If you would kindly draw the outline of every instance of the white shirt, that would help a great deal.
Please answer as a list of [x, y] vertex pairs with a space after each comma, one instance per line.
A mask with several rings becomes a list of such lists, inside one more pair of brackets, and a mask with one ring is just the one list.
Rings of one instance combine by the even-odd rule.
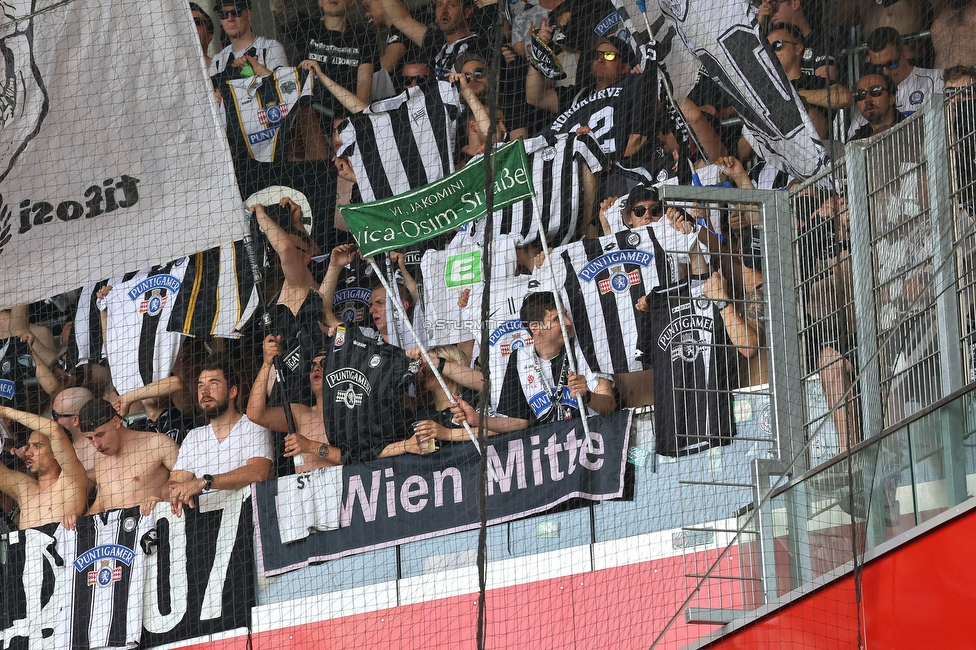
[[257, 36], [252, 44], [240, 51], [232, 51], [232, 45], [228, 45], [212, 59], [208, 74], [213, 76], [223, 71], [233, 55], [234, 59], [240, 58], [244, 53], [253, 48], [257, 53], [256, 60], [267, 68], [272, 71], [279, 67], [288, 67], [288, 62], [283, 46], [277, 41], [261, 36]]
[[236, 424], [223, 442], [218, 442], [211, 424], [195, 428], [190, 431], [181, 447], [173, 471], [184, 470], [192, 473], [198, 478], [206, 474], [223, 474], [242, 467], [252, 458], [266, 458], [273, 461], [273, 453], [269, 430], [250, 421], [245, 414]]

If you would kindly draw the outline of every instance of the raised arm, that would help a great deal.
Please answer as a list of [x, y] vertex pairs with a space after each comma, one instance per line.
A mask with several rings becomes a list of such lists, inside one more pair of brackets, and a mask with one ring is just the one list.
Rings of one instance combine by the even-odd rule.
[[559, 113], [559, 104], [558, 95], [551, 82], [532, 66], [528, 66], [526, 81], [526, 101], [530, 105], [547, 110], [554, 114]]
[[127, 415], [132, 405], [145, 399], [151, 399], [171, 396], [178, 393], [183, 387], [182, 381], [176, 376], [170, 376], [156, 381], [140, 388], [129, 391], [119, 396], [115, 401], [113, 405], [118, 413], [123, 417]]
[[449, 81], [457, 85], [461, 97], [468, 108], [472, 117], [476, 122], [482, 137], [487, 138], [489, 132], [491, 128], [491, 118], [489, 112], [469, 86], [466, 78], [463, 73], [458, 73], [454, 72], [447, 75]]
[[422, 46], [427, 32], [429, 28], [425, 25], [414, 18], [409, 12], [401, 0], [377, 0], [380, 4], [393, 25], [418, 46]]
[[267, 397], [270, 393], [275, 380], [274, 358], [280, 354], [278, 339], [274, 336], [268, 334], [263, 343], [263, 361], [252, 387], [249, 395], [246, 414], [250, 421], [275, 431], [288, 431], [287, 422], [283, 407], [267, 407]]
[[356, 245], [351, 243], [341, 245], [335, 248], [330, 255], [329, 265], [325, 276], [318, 290], [323, 300], [325, 324], [331, 329], [341, 324], [336, 317], [333, 308], [334, 297], [338, 279], [343, 267], [352, 262], [356, 254]]
[[415, 305], [420, 299], [419, 285], [415, 279], [406, 268], [406, 258], [404, 254], [397, 251], [393, 251], [389, 253], [391, 261], [399, 267], [405, 288], [409, 294], [410, 302]]
[[87, 481], [86, 471], [79, 460], [69, 439], [62, 428], [54, 421], [32, 413], [16, 410], [9, 407], [0, 407], [0, 417], [6, 417], [23, 425], [35, 432], [42, 434], [49, 438], [54, 456], [62, 469], [62, 475], [67, 475]]
[[272, 219], [268, 216], [262, 205], [255, 205], [250, 207], [254, 213], [261, 228], [265, 233], [270, 243], [280, 258], [286, 281], [293, 286], [302, 287], [311, 287], [314, 283], [313, 278], [304, 258], [306, 252], [299, 249], [285, 231]]
[[[307, 60], [301, 62], [299, 68], [312, 71], [320, 82], [343, 106], [348, 111], [353, 114], [362, 112], [369, 104], [358, 95], [333, 80], [322, 72], [320, 65], [315, 61]], [[369, 84], [366, 85], [368, 97]], [[371, 69], [371, 65], [367, 66]]]

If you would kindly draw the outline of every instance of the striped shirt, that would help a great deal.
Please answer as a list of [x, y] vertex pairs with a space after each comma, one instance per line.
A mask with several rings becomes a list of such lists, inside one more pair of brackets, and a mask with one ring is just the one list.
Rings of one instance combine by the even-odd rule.
[[349, 157], [364, 202], [388, 198], [439, 179], [453, 171], [457, 121], [461, 108], [458, 92], [449, 82], [436, 81], [413, 87], [396, 96], [373, 103], [362, 112], [352, 116], [339, 132], [339, 157]]
[[[607, 157], [591, 134], [562, 133], [533, 137], [524, 142], [539, 214], [535, 209], [531, 198], [494, 213], [492, 226], [495, 236], [514, 234], [519, 236], [521, 245], [538, 239], [540, 227], [544, 228], [549, 246], [560, 246], [578, 238], [583, 207], [583, 189], [584, 167], [595, 173], [602, 171], [607, 163]], [[484, 228], [483, 219], [474, 226], [476, 231]]]

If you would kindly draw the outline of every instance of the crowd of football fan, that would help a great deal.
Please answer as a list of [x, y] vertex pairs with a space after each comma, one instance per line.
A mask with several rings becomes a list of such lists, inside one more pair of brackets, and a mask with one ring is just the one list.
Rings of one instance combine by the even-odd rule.
[[[763, 284], [759, 226], [748, 212], [677, 209], [661, 204], [656, 185], [686, 181], [689, 162], [697, 180], [761, 189], [783, 189], [799, 181], [757, 158], [737, 124], [723, 88], [704, 75], [679, 108], [692, 132], [687, 139], [656, 93], [638, 85], [645, 111], [599, 101], [626, 92], [646, 62], [623, 35], [605, 28], [615, 10], [610, 0], [478, 2], [443, 0], [409, 11], [400, 0], [352, 0], [318, 0], [318, 9], [274, 0], [263, 17], [279, 40], [254, 34], [250, 0], [233, 0], [206, 8], [190, 3], [204, 59], [218, 92], [226, 81], [267, 77], [292, 67], [298, 80], [314, 75], [316, 89], [290, 109], [289, 138], [280, 157], [289, 162], [324, 161], [336, 182], [328, 185], [330, 222], [308, 231], [308, 216], [294, 195], [254, 205], [255, 220], [267, 243], [262, 293], [270, 327], [253, 318], [238, 339], [185, 338], [171, 366], [143, 386], [118, 394], [105, 358], [80, 359], [75, 338], [89, 304], [77, 292], [0, 314], [0, 409], [5, 443], [0, 478], [6, 521], [21, 528], [71, 520], [84, 513], [169, 500], [175, 511], [206, 490], [233, 489], [291, 470], [290, 458], [301, 457], [303, 470], [406, 453], [431, 454], [440, 442], [467, 444], [462, 422], [494, 432], [511, 431], [580, 413], [602, 414], [643, 399], [623, 394], [612, 373], [590, 370], [581, 351], [567, 354], [575, 324], [551, 293], [528, 293], [517, 312], [533, 351], [512, 356], [484, 423], [476, 408], [483, 383], [473, 339], [420, 352], [425, 337], [406, 335], [387, 302], [396, 301], [422, 327], [416, 309], [424, 280], [410, 252], [389, 255], [392, 285], [381, 287], [332, 213], [335, 203], [349, 203], [378, 194], [348, 155], [347, 119], [374, 102], [444, 83], [456, 92], [455, 139], [449, 156], [457, 169], [482, 153], [490, 142], [554, 135], [553, 120], [592, 95], [592, 109], [577, 113], [572, 135], [595, 141], [601, 169], [586, 168], [572, 209], [581, 215], [554, 246], [640, 228], [669, 230], [685, 243], [676, 278], [693, 283], [692, 295], [710, 301], [735, 359], [725, 388], [765, 382]], [[760, 3], [755, 18], [828, 150], [837, 155], [845, 141], [877, 135], [919, 109], [927, 96], [954, 87], [963, 99], [976, 78], [976, 3], [782, 0]], [[412, 361], [410, 380], [386, 384], [403, 414], [370, 444], [349, 447], [330, 426], [323, 384], [328, 357], [345, 335], [371, 346], [395, 345]], [[854, 333], [837, 326], [814, 349], [830, 404], [840, 400], [850, 382]], [[804, 205], [799, 228], [815, 229], [821, 220], [834, 222], [832, 254], [843, 255], [843, 197], [817, 190]], [[518, 238], [515, 274], [531, 275], [542, 265], [543, 250], [537, 236]], [[370, 290], [368, 308], [335, 310], [339, 292], [350, 285]], [[855, 418], [843, 411], [834, 420], [843, 440], [856, 435]], [[867, 44], [857, 70], [840, 52]], [[233, 93], [217, 92], [222, 111], [233, 112]], [[362, 397], [340, 391], [331, 397], [351, 405]], [[110, 280], [91, 299], [95, 305], [113, 291]], [[398, 142], [379, 142], [378, 151], [397, 151]], [[654, 310], [646, 296], [633, 307], [639, 311]], [[254, 174], [238, 158], [238, 177]], [[904, 37], [929, 30], [931, 39]]]

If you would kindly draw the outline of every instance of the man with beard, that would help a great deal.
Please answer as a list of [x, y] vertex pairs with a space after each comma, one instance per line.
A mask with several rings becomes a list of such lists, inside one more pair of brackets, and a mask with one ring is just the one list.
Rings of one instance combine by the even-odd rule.
[[233, 490], [267, 479], [271, 473], [273, 456], [269, 430], [253, 423], [236, 408], [238, 385], [228, 359], [216, 355], [204, 365], [198, 379], [198, 404], [209, 424], [192, 429], [183, 443], [169, 482], [170, 500], [174, 513], [180, 513], [182, 504], [194, 507], [194, 498], [203, 492], [218, 489]]
[[0, 418], [7, 418], [20, 423], [32, 430], [24, 456], [24, 460], [30, 474], [26, 474], [12, 470], [0, 464], [0, 490], [17, 501], [19, 512], [16, 522], [20, 529], [34, 528], [47, 524], [59, 522], [66, 516], [83, 514], [85, 510], [87, 479], [86, 472], [74, 452], [71, 442], [61, 428], [53, 421], [34, 414], [0, 406]]
[[868, 74], [859, 79], [853, 93], [853, 97], [862, 115], [868, 122], [851, 134], [850, 141], [866, 138], [878, 134], [905, 119], [895, 106], [896, 96], [896, 89], [894, 81], [888, 76], [880, 74]]
[[119, 415], [110, 402], [100, 397], [86, 402], [79, 412], [79, 429], [92, 444], [96, 452], [92, 473], [97, 492], [94, 502], [89, 509], [89, 514], [146, 504], [152, 505], [164, 496], [168, 479], [177, 457], [178, 447], [173, 440], [163, 434], [138, 432], [124, 426]]

